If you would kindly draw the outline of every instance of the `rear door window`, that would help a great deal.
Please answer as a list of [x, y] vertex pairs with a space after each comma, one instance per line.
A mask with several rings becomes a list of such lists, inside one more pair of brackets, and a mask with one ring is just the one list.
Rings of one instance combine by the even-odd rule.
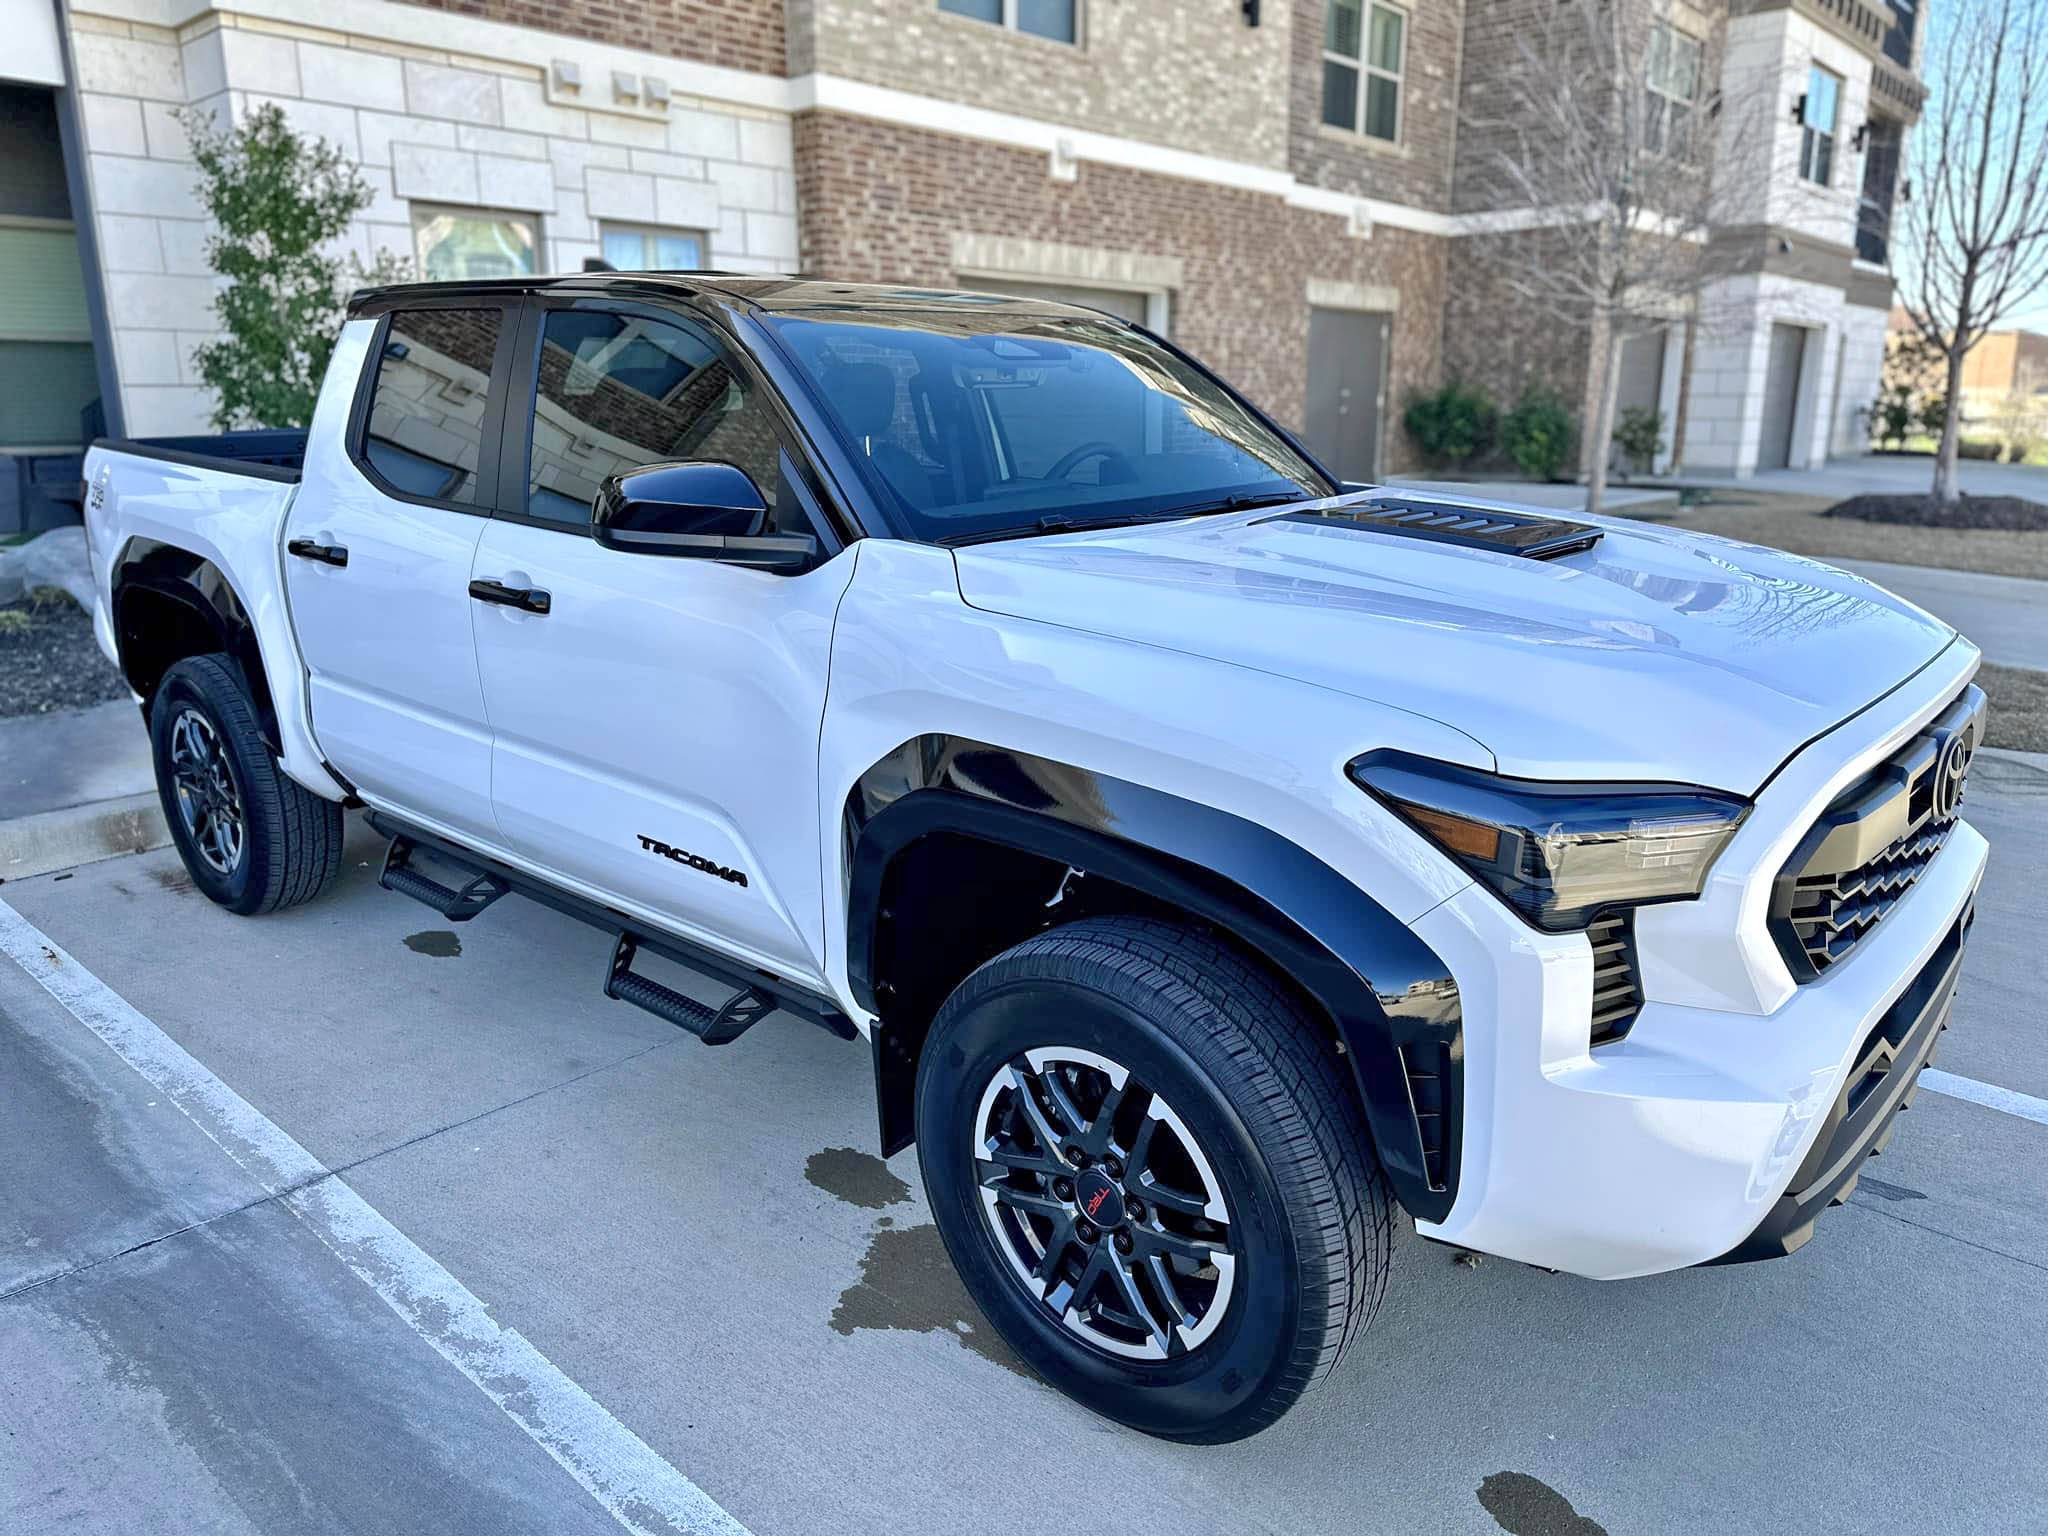
[[384, 489], [410, 499], [469, 506], [479, 503], [479, 477], [492, 372], [504, 326], [500, 308], [451, 307], [395, 311], [386, 326], [363, 433], [359, 462]]

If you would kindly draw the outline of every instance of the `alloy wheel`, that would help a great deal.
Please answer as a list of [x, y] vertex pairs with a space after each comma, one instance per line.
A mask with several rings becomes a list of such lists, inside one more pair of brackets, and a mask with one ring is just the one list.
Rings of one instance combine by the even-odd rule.
[[1012, 1272], [1062, 1325], [1095, 1347], [1126, 1358], [1162, 1360], [1184, 1355], [1210, 1338], [1227, 1314], [1236, 1272], [1228, 1207], [1213, 1166], [1180, 1115], [1160, 1096], [1104, 1055], [1078, 1048], [1048, 1047], [1024, 1051], [996, 1071], [979, 1099], [972, 1151], [984, 1222]]
[[174, 719], [169, 736], [171, 773], [180, 815], [193, 848], [209, 868], [222, 875], [231, 875], [241, 860], [246, 839], [244, 808], [220, 739], [212, 723], [197, 709], [186, 707]]

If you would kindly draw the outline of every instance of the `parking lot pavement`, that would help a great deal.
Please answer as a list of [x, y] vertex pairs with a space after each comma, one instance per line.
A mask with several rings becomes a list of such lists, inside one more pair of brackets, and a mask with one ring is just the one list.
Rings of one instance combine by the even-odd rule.
[[[782, 1017], [715, 1051], [598, 992], [603, 938], [516, 899], [459, 928], [374, 885], [378, 844], [357, 827], [342, 888], [306, 909], [250, 922], [194, 894], [168, 849], [6, 885], [0, 896], [197, 1060], [480, 1300], [492, 1318], [757, 1535], [1035, 1530], [1064, 1519], [1129, 1532], [1372, 1532], [2029, 1531], [2048, 1502], [2048, 1126], [1925, 1091], [1855, 1196], [1793, 1260], [1601, 1286], [1408, 1241], [1379, 1321], [1320, 1392], [1258, 1440], [1207, 1450], [1159, 1444], [1103, 1423], [1029, 1377], [988, 1333], [946, 1266], [909, 1158], [876, 1160], [866, 1051]], [[608, 1514], [519, 1427], [520, 1398], [472, 1380], [215, 1145], [163, 1111], [148, 1083], [0, 959], [0, 1433], [0, 1529], [571, 1531], [612, 1527]], [[2024, 871], [2039, 864], [2048, 784], [2007, 767], [1972, 781], [1971, 814], [1993, 839], [1993, 862], [1944, 1069], [2048, 1097], [2037, 920]]]

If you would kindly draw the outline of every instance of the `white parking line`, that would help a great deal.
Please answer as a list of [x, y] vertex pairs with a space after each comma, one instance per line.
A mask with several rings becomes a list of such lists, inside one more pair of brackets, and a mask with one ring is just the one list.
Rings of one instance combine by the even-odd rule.
[[515, 1331], [496, 1322], [480, 1300], [300, 1145], [7, 904], [0, 901], [0, 950], [15, 962], [299, 1219], [425, 1341], [483, 1392], [626, 1529], [641, 1534], [688, 1532], [695, 1536], [750, 1536], [745, 1527], [606, 1410]]
[[1935, 1092], [1967, 1101], [2048, 1126], [2048, 1100], [1929, 1067], [1923, 1070], [1920, 1080], [1922, 1086]]

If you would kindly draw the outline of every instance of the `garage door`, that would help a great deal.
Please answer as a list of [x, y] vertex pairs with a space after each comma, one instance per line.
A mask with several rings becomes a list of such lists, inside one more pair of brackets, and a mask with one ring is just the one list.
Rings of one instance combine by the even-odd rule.
[[976, 276], [960, 278], [961, 286], [974, 290], [1087, 306], [1139, 323], [1146, 321], [1148, 296], [1145, 292]]

